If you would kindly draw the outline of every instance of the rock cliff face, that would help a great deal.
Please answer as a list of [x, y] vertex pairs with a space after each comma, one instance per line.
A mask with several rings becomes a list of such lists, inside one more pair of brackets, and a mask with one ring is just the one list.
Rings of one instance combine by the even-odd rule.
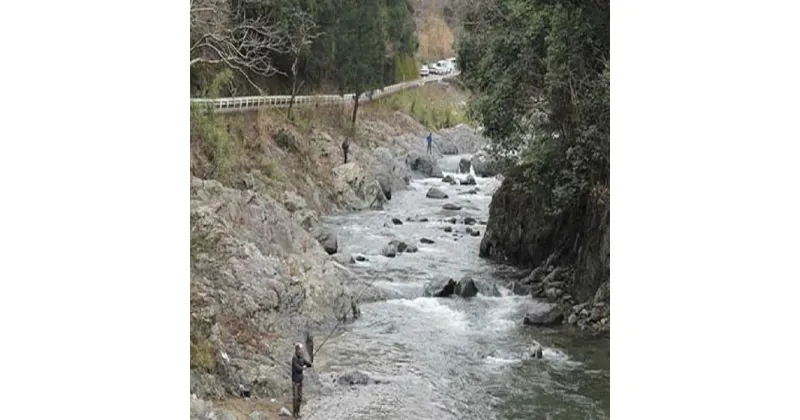
[[279, 395], [288, 389], [290, 371], [285, 360], [291, 353], [291, 342], [302, 340], [306, 328], [335, 320], [352, 310], [351, 295], [344, 286], [346, 280], [318, 241], [297, 223], [281, 203], [253, 192], [225, 188], [218, 182], [192, 178], [191, 190], [191, 392], [201, 398], [218, 398], [225, 394], [236, 395], [241, 385], [258, 395]]
[[[530, 275], [511, 286], [513, 290], [559, 303], [564, 307], [566, 322], [599, 330], [609, 329], [609, 301], [610, 259], [610, 210], [607, 193], [600, 193], [585, 197], [568, 209], [553, 213], [547, 209], [545, 202], [549, 194], [537, 189], [534, 183], [524, 177], [521, 166], [509, 171], [501, 186], [495, 193], [492, 200], [488, 225], [480, 246], [480, 256], [534, 269]], [[601, 306], [601, 310], [592, 316], [592, 308]]]

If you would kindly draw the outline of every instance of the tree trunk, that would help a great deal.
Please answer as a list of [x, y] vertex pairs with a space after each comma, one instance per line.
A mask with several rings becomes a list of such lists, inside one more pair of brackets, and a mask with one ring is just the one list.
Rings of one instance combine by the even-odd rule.
[[292, 113], [293, 104], [295, 99], [297, 90], [296, 87], [296, 75], [293, 77], [292, 90], [289, 106], [288, 109], [287, 116], [289, 120], [293, 120]]
[[351, 128], [352, 136], [355, 137], [356, 129], [356, 120], [357, 112], [359, 104], [359, 98], [361, 94], [360, 92], [356, 92], [355, 95], [354, 109], [353, 110], [351, 124]]

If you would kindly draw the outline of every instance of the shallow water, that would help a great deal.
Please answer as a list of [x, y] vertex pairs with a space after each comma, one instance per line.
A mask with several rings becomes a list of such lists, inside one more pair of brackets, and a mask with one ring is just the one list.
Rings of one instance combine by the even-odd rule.
[[[480, 238], [463, 234], [466, 226], [459, 222], [467, 215], [486, 222], [492, 192], [500, 183], [494, 178], [477, 178], [479, 193], [474, 195], [458, 195], [476, 186], [451, 186], [438, 179], [412, 181], [411, 190], [395, 193], [385, 210], [365, 212], [330, 217], [324, 222], [338, 232], [340, 252], [346, 255], [360, 253], [370, 260], [348, 266], [359, 277], [375, 281], [372, 287], [392, 290], [398, 299], [361, 304], [362, 318], [337, 330], [316, 356], [315, 369], [324, 385], [321, 395], [313, 395], [303, 407], [304, 419], [605, 419], [609, 418], [609, 337], [591, 337], [566, 328], [540, 329], [523, 326], [520, 321], [527, 311], [541, 304], [526, 296], [512, 296], [505, 287], [515, 269], [491, 263], [478, 257]], [[459, 278], [464, 275], [498, 284], [504, 297], [479, 297], [469, 299], [421, 298], [425, 283], [440, 276]], [[332, 385], [332, 377], [356, 368], [386, 383], [347, 387]], [[393, 238], [412, 240], [420, 248], [417, 253], [403, 253], [394, 258], [380, 256], [380, 249]], [[539, 341], [545, 348], [542, 360], [523, 360], [523, 352], [532, 339]], [[459, 156], [449, 156], [439, 162], [445, 174], [457, 171]], [[426, 199], [425, 194], [430, 186], [438, 186], [451, 197], [445, 200]], [[442, 210], [441, 205], [448, 202], [464, 206], [460, 211]], [[428, 222], [407, 222], [406, 217], [428, 217]], [[443, 226], [452, 226], [459, 236], [443, 232]], [[404, 220], [402, 225], [391, 225], [392, 216]], [[452, 216], [460, 221], [454, 225], [442, 220]], [[436, 242], [428, 245], [419, 242], [423, 236]], [[472, 225], [483, 234], [485, 225]]]

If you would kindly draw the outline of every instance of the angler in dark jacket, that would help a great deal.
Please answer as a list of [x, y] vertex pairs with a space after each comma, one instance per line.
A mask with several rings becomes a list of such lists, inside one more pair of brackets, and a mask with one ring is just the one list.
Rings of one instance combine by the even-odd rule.
[[292, 359], [292, 379], [293, 401], [293, 410], [292, 414], [295, 419], [301, 417], [299, 413], [302, 399], [303, 373], [306, 367], [312, 367], [312, 363], [306, 360], [303, 354], [303, 343], [295, 343], [295, 354]]

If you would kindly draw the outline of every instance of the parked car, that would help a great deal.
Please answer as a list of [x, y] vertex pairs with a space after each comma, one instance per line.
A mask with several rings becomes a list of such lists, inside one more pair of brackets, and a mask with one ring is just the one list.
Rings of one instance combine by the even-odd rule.
[[431, 63], [429, 66], [430, 72], [437, 75], [441, 75], [446, 74], [446, 68], [439, 62], [434, 62], [436, 63]]
[[441, 60], [437, 62], [438, 66], [443, 70], [442, 74], [447, 74], [451, 72], [452, 70], [450, 63], [448, 60]]
[[427, 65], [423, 65], [420, 69], [419, 74], [421, 77], [425, 77], [429, 75], [430, 74], [430, 70], [428, 66]]

